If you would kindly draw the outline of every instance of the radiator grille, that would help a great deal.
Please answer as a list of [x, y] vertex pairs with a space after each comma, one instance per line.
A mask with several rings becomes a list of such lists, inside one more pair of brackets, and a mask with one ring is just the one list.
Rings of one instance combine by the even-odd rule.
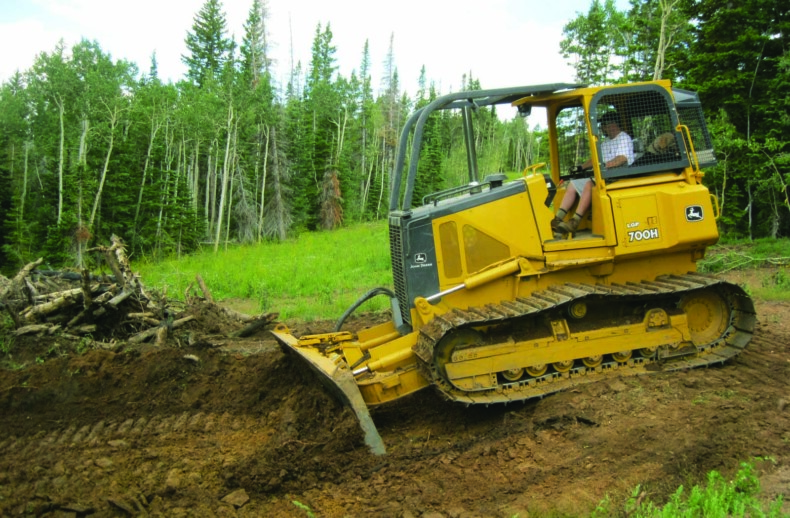
[[406, 284], [404, 258], [402, 242], [403, 242], [402, 229], [399, 218], [390, 218], [390, 248], [392, 268], [393, 280], [395, 291], [403, 318], [406, 323], [411, 324], [411, 319], [410, 306]]

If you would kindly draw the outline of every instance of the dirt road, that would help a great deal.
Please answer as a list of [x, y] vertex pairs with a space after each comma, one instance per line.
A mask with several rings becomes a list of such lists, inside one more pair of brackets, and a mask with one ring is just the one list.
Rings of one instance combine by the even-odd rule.
[[[0, 372], [0, 516], [273, 516], [512, 517], [554, 512], [587, 515], [608, 494], [612, 511], [620, 511], [634, 487], [640, 484], [650, 498], [659, 501], [679, 486], [700, 483], [711, 469], [731, 477], [741, 462], [770, 455], [776, 462], [758, 462], [766, 501], [790, 490], [790, 304], [757, 302], [759, 325], [746, 353], [720, 367], [611, 380], [590, 384], [537, 401], [504, 407], [468, 408], [448, 403], [429, 390], [373, 414], [389, 453], [381, 458], [367, 453], [352, 415], [337, 404], [299, 363], [282, 354], [266, 332], [238, 342], [199, 342], [189, 349], [130, 348], [117, 352], [91, 351], [81, 355], [58, 355], [56, 342], [28, 346], [38, 359], [25, 368]], [[319, 331], [321, 326], [291, 326], [299, 333]]]

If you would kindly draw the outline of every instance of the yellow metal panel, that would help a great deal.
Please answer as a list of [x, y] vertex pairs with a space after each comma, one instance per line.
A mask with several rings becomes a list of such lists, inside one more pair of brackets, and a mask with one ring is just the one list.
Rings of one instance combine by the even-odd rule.
[[[538, 257], [542, 255], [541, 240], [528, 194], [524, 192], [437, 219], [433, 223], [436, 242], [437, 262], [442, 265], [451, 264], [458, 259], [449, 256], [456, 253], [453, 242], [464, 243], [464, 253], [461, 259], [462, 274], [457, 276], [447, 275], [456, 273], [458, 268], [443, 266], [438, 269], [440, 290], [458, 285], [460, 280], [494, 263], [514, 256]], [[450, 230], [454, 225], [458, 233], [454, 236], [450, 236]]]
[[439, 266], [443, 271], [445, 277], [450, 278], [457, 278], [462, 276], [463, 272], [461, 260], [461, 253], [456, 222], [454, 221], [447, 221], [437, 226], [439, 230], [440, 248], [439, 246], [440, 253], [437, 262]]
[[469, 272], [477, 272], [492, 264], [499, 262], [511, 257], [510, 248], [506, 243], [498, 240], [479, 230], [474, 226], [466, 223], [463, 227], [463, 233], [464, 251]]
[[574, 334], [567, 340], [556, 341], [553, 337], [537, 340], [479, 348], [474, 356], [469, 355], [469, 360], [446, 364], [446, 372], [450, 379], [473, 377], [492, 372], [500, 372], [518, 367], [564, 361], [634, 349], [658, 346], [682, 341], [687, 327], [686, 314], [671, 316], [671, 327], [666, 329], [648, 330], [643, 323], [606, 328]]
[[690, 185], [684, 182], [674, 182], [650, 186], [637, 186], [628, 190], [609, 190], [612, 201], [619, 244], [617, 256], [656, 250], [660, 250], [664, 253], [680, 249], [701, 249], [717, 241], [718, 234], [709, 192], [704, 186]]

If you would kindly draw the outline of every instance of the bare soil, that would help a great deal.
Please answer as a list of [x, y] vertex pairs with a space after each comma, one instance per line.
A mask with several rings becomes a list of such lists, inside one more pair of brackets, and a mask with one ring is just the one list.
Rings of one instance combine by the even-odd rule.
[[[759, 323], [752, 343], [742, 355], [719, 367], [601, 381], [535, 401], [515, 405], [469, 408], [449, 403], [430, 389], [372, 413], [389, 453], [381, 458], [368, 453], [352, 414], [332, 399], [305, 366], [283, 353], [266, 330], [246, 339], [227, 339], [228, 325], [219, 313], [206, 313], [182, 331], [184, 347], [129, 346], [114, 352], [99, 350], [77, 352], [55, 339], [18, 339], [11, 353], [17, 368], [0, 371], [0, 516], [200, 516], [355, 517], [360, 516], [454, 518], [550, 515], [588, 515], [607, 494], [614, 514], [621, 514], [634, 487], [641, 484], [648, 498], [660, 502], [680, 485], [702, 484], [711, 469], [731, 478], [742, 461], [771, 456], [775, 462], [757, 462], [765, 501], [790, 493], [790, 304], [756, 301]], [[296, 335], [329, 330], [333, 323], [288, 323]], [[755, 283], [770, 272], [728, 273], [731, 282]], [[384, 317], [380, 315], [363, 315], [348, 322], [351, 328], [362, 328]]]

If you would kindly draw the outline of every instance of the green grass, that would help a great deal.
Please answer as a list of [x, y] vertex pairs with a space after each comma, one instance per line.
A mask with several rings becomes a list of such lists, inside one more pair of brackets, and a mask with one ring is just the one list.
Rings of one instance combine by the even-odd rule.
[[[216, 301], [234, 299], [230, 305], [248, 313], [279, 312], [281, 319], [297, 319], [307, 321], [337, 318], [366, 291], [380, 286], [392, 288], [392, 279], [387, 224], [383, 221], [326, 232], [309, 232], [284, 242], [229, 247], [214, 254], [211, 248], [186, 257], [158, 262], [138, 261], [133, 264], [133, 269], [141, 274], [144, 286], [166, 292], [169, 298], [182, 299], [187, 288], [192, 283], [193, 293], [197, 293], [196, 275], [201, 275]], [[762, 239], [753, 241], [727, 241], [710, 248], [706, 258], [698, 264], [700, 271], [715, 273], [766, 266], [777, 266], [776, 273], [760, 286], [749, 286], [748, 290], [754, 296], [768, 300], [790, 300], [790, 240], [784, 239]], [[360, 310], [380, 311], [389, 308], [389, 303], [385, 297], [376, 297], [362, 306]]]
[[[694, 517], [715, 518], [738, 517], [787, 517], [787, 513], [782, 513], [783, 500], [781, 496], [766, 504], [759, 499], [761, 490], [759, 478], [755, 472], [754, 463], [742, 462], [738, 471], [732, 480], [728, 480], [716, 471], [708, 472], [706, 485], [702, 486], [696, 485], [687, 492], [682, 485], [668, 499], [663, 505], [657, 505], [648, 499], [640, 486], [636, 487], [624, 506], [625, 516], [632, 518], [677, 518]], [[612, 501], [607, 496], [598, 506], [592, 516], [597, 517], [622, 515], [618, 510], [612, 509]], [[769, 458], [755, 458], [754, 462], [775, 461]]]
[[731, 240], [723, 239], [716, 245], [708, 249], [705, 259], [699, 262], [699, 270], [713, 273], [718, 273], [740, 269], [770, 266], [779, 267], [787, 267], [790, 263], [790, 239], [761, 238], [754, 240]]
[[753, 241], [743, 240], [724, 240], [720, 243], [709, 248], [705, 258], [698, 265], [700, 271], [716, 274], [760, 268], [773, 268], [771, 276], [766, 277], [758, 284], [754, 284], [746, 287], [748, 293], [752, 296], [759, 299], [777, 301], [783, 301], [790, 300], [790, 240], [786, 239], [761, 238]]
[[[197, 274], [201, 276], [215, 300], [248, 299], [252, 302], [251, 312], [280, 312], [280, 319], [316, 320], [337, 318], [362, 295], [370, 289], [381, 286], [392, 288], [392, 280], [387, 225], [385, 221], [373, 224], [363, 224], [333, 231], [303, 233], [299, 237], [283, 242], [230, 247], [215, 254], [209, 250], [186, 257], [158, 262], [141, 262], [133, 264], [133, 270], [140, 273], [144, 285], [152, 289], [165, 290], [170, 298], [182, 299], [189, 285], [194, 283], [193, 294], [199, 293], [195, 279]], [[360, 310], [380, 311], [389, 307], [387, 297], [376, 297], [362, 306]]]

